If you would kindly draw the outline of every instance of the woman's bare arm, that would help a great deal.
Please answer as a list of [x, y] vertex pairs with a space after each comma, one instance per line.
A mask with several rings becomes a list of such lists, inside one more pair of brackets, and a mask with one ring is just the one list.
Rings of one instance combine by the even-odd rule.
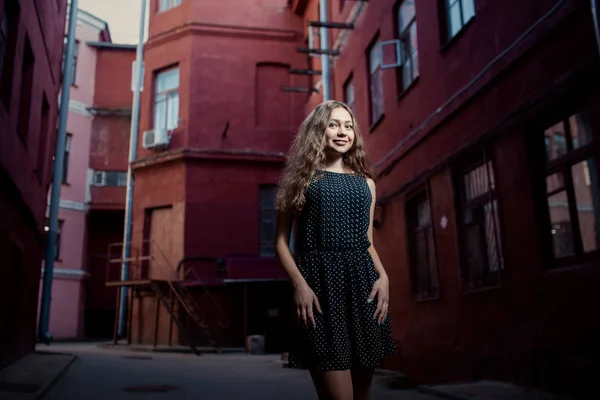
[[290, 281], [294, 287], [302, 286], [306, 283], [297, 266], [291, 253], [289, 246], [292, 225], [293, 223], [293, 216], [287, 212], [278, 211], [277, 215], [275, 241], [275, 251], [278, 259]]
[[320, 314], [322, 311], [318, 299], [300, 272], [291, 253], [289, 246], [290, 235], [293, 222], [293, 218], [290, 213], [278, 211], [277, 218], [275, 246], [276, 254], [283, 268], [294, 288], [294, 300], [296, 308], [296, 316], [303, 321], [305, 328], [309, 325], [316, 326], [313, 310], [314, 307]]

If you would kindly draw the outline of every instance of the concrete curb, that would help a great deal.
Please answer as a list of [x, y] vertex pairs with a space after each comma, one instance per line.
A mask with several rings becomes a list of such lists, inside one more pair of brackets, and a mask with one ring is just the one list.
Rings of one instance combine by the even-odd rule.
[[[43, 397], [58, 380], [62, 377], [77, 358], [77, 355], [73, 354], [61, 353], [53, 353], [56, 354], [69, 355], [71, 358], [67, 364], [63, 367], [61, 371], [57, 374], [37, 391], [33, 396], [33, 399], [36, 400], [42, 399]], [[48, 352], [44, 353], [53, 354]]]
[[[125, 350], [135, 352], [161, 353], [182, 354], [194, 354], [192, 349], [184, 346], [180, 347], [160, 347], [154, 348], [150, 345], [131, 345], [123, 344], [103, 343], [99, 343], [96, 348], [114, 350]], [[235, 354], [244, 353], [244, 348], [222, 348], [220, 352], [216, 348], [201, 347], [198, 348], [200, 355], [205, 354]]]

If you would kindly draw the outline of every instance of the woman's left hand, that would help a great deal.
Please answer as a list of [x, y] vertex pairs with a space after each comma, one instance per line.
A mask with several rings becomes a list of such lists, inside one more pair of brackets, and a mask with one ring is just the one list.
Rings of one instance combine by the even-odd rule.
[[389, 298], [389, 284], [387, 276], [383, 276], [378, 279], [374, 284], [370, 295], [368, 301], [372, 302], [376, 296], [378, 301], [376, 310], [373, 317], [375, 319], [380, 323], [384, 321], [386, 317], [388, 312]]

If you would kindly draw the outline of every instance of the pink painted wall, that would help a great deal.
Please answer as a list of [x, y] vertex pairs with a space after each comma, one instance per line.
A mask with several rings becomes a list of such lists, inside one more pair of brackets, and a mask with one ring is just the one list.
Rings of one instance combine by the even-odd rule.
[[[60, 239], [60, 257], [55, 261], [50, 320], [50, 331], [56, 339], [82, 338], [83, 334], [84, 301], [83, 296], [83, 280], [86, 279], [85, 251], [87, 232], [88, 173], [92, 125], [92, 117], [85, 109], [93, 105], [97, 56], [96, 49], [85, 42], [101, 40], [101, 31], [85, 22], [90, 20], [90, 15], [80, 15], [76, 29], [77, 51], [77, 59], [75, 80], [70, 92], [69, 112], [67, 123], [67, 133], [72, 135], [66, 183], [61, 186], [61, 203], [59, 213], [59, 220], [63, 221]], [[94, 25], [102, 25], [102, 21], [95, 21], [91, 18]]]

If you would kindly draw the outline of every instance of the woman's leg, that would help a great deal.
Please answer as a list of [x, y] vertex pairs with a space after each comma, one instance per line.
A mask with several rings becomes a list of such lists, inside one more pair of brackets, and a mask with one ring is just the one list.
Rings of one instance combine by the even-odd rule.
[[353, 396], [352, 379], [350, 370], [341, 370], [339, 371], [311, 371], [311, 376], [317, 392], [319, 400], [353, 400]]
[[351, 375], [353, 391], [354, 400], [369, 400], [371, 390], [374, 368], [366, 367], [368, 368], [355, 368], [351, 370]]

